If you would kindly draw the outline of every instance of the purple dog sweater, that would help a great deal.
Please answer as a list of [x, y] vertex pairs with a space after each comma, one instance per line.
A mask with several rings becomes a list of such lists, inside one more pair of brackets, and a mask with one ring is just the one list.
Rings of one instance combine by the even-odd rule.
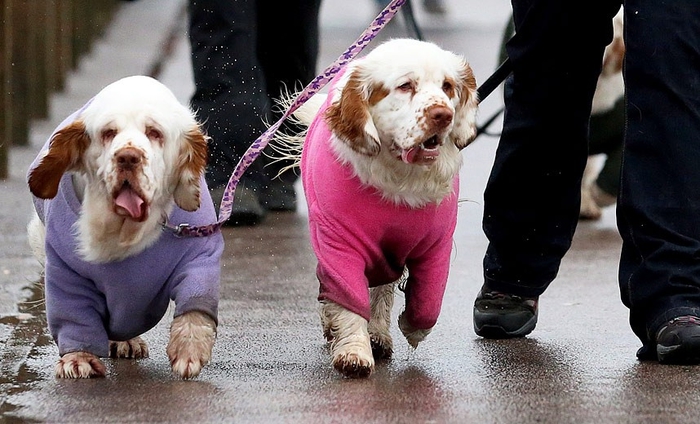
[[[46, 244], [45, 291], [48, 326], [61, 355], [75, 351], [86, 351], [102, 357], [108, 356], [109, 340], [124, 341], [140, 335], [154, 327], [166, 313], [170, 299], [175, 302], [175, 316], [191, 311], [200, 311], [217, 320], [220, 276], [220, 259], [225, 245], [220, 231], [208, 237], [189, 237], [179, 238], [168, 232], [163, 232], [155, 243], [139, 254], [119, 261], [97, 264], [84, 261], [77, 253], [76, 224], [81, 206], [73, 187], [71, 175], [67, 173], [62, 177], [57, 197], [46, 200], [34, 198], [35, 207], [46, 228]], [[201, 206], [196, 212], [187, 212], [175, 206], [168, 222], [175, 224], [206, 225], [216, 221], [215, 211], [203, 177], [201, 181]], [[29, 169], [36, 167], [48, 146], [48, 141]], [[54, 132], [73, 121], [78, 111], [63, 122]]]
[[310, 240], [318, 260], [317, 274], [320, 284], [319, 300], [330, 300], [369, 320], [370, 316], [369, 288], [393, 282], [401, 276], [404, 266], [408, 267], [409, 277], [406, 289], [406, 318], [415, 329], [428, 329], [434, 326], [439, 315], [448, 277], [454, 230], [456, 226], [458, 190], [458, 177], [453, 181], [454, 192], [439, 204], [430, 204], [421, 208], [413, 208], [384, 200], [376, 189], [362, 184], [349, 165], [343, 165], [335, 156], [330, 147], [331, 132], [323, 117], [331, 99], [330, 95], [310, 126], [302, 152], [301, 175], [309, 210]]

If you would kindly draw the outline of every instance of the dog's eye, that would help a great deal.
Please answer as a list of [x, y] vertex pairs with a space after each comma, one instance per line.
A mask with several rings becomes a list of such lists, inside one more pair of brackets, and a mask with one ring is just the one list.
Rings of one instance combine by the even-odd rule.
[[449, 96], [452, 97], [452, 96], [454, 92], [454, 85], [452, 82], [448, 81], [444, 81], [442, 86], [442, 90]]
[[152, 141], [156, 141], [162, 143], [163, 141], [163, 134], [159, 129], [152, 127], [147, 127], [145, 133], [148, 138]]
[[399, 91], [408, 92], [412, 92], [413, 90], [413, 85], [411, 82], [407, 82], [398, 86], [397, 88]]
[[113, 129], [103, 129], [101, 133], [101, 139], [105, 142], [109, 142], [114, 139], [114, 138], [117, 134], [117, 130]]

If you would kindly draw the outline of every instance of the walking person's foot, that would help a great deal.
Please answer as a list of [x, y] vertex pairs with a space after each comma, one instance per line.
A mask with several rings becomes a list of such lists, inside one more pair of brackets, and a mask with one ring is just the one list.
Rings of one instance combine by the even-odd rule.
[[473, 323], [476, 334], [485, 338], [495, 339], [519, 337], [523, 337], [533, 331], [537, 323], [538, 309], [538, 297], [523, 297], [489, 290], [483, 287], [475, 300], [473, 312]]

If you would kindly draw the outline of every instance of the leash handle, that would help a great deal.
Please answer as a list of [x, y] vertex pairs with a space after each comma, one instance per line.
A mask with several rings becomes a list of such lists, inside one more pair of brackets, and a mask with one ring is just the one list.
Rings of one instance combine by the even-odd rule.
[[512, 72], [512, 67], [509, 58], [506, 58], [488, 79], [477, 88], [477, 98], [479, 103], [491, 94], [507, 77]]
[[220, 207], [218, 221], [212, 225], [194, 227], [184, 224], [174, 226], [167, 223], [163, 224], [163, 229], [173, 232], [177, 236], [201, 237], [208, 236], [218, 231], [221, 227], [230, 217], [232, 210], [235, 190], [245, 171], [262, 152], [281, 125], [291, 114], [310, 98], [324, 87], [343, 67], [357, 56], [376, 36], [395, 15], [407, 0], [392, 0], [377, 16], [369, 26], [338, 58], [302, 90], [291, 105], [279, 119], [251, 144], [237, 164], [225, 188]]
[[[479, 103], [494, 91], [508, 76], [511, 73], [512, 69], [509, 58], [506, 58], [493, 73], [477, 90], [477, 98]], [[484, 134], [489, 126], [493, 123], [500, 114], [504, 112], [504, 108], [502, 107], [486, 120], [482, 125], [477, 127], [475, 138], [482, 134]]]

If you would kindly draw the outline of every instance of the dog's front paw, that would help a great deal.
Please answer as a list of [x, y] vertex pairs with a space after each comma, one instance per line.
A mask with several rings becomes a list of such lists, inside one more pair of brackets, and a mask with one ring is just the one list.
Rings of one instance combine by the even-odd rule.
[[351, 350], [342, 350], [333, 354], [333, 365], [335, 369], [346, 377], [351, 378], [364, 378], [369, 377], [374, 370], [374, 360], [372, 354], [371, 349], [363, 349]]
[[109, 341], [110, 350], [109, 357], [117, 359], [121, 358], [136, 359], [147, 358], [149, 355], [148, 347], [145, 341], [141, 337], [137, 337], [124, 341]]
[[166, 350], [173, 370], [176, 374], [185, 379], [196, 377], [204, 366], [209, 362], [216, 336], [216, 326], [212, 318], [203, 313], [194, 311], [175, 317], [171, 325], [170, 340]]
[[399, 316], [398, 323], [399, 327], [409, 344], [409, 345], [415, 349], [419, 343], [423, 341], [431, 331], [433, 329], [417, 329], [410, 325], [410, 324], [405, 316], [405, 311]]
[[98, 357], [91, 353], [85, 352], [70, 352], [61, 357], [55, 367], [55, 376], [58, 378], [68, 378], [73, 379], [82, 378], [105, 377], [106, 373], [106, 367]]
[[321, 315], [325, 336], [330, 341], [330, 345], [333, 367], [347, 378], [362, 378], [367, 377], [374, 371], [374, 359], [370, 342], [370, 336], [367, 329], [367, 320], [360, 316], [331, 301], [323, 301], [321, 308]]

